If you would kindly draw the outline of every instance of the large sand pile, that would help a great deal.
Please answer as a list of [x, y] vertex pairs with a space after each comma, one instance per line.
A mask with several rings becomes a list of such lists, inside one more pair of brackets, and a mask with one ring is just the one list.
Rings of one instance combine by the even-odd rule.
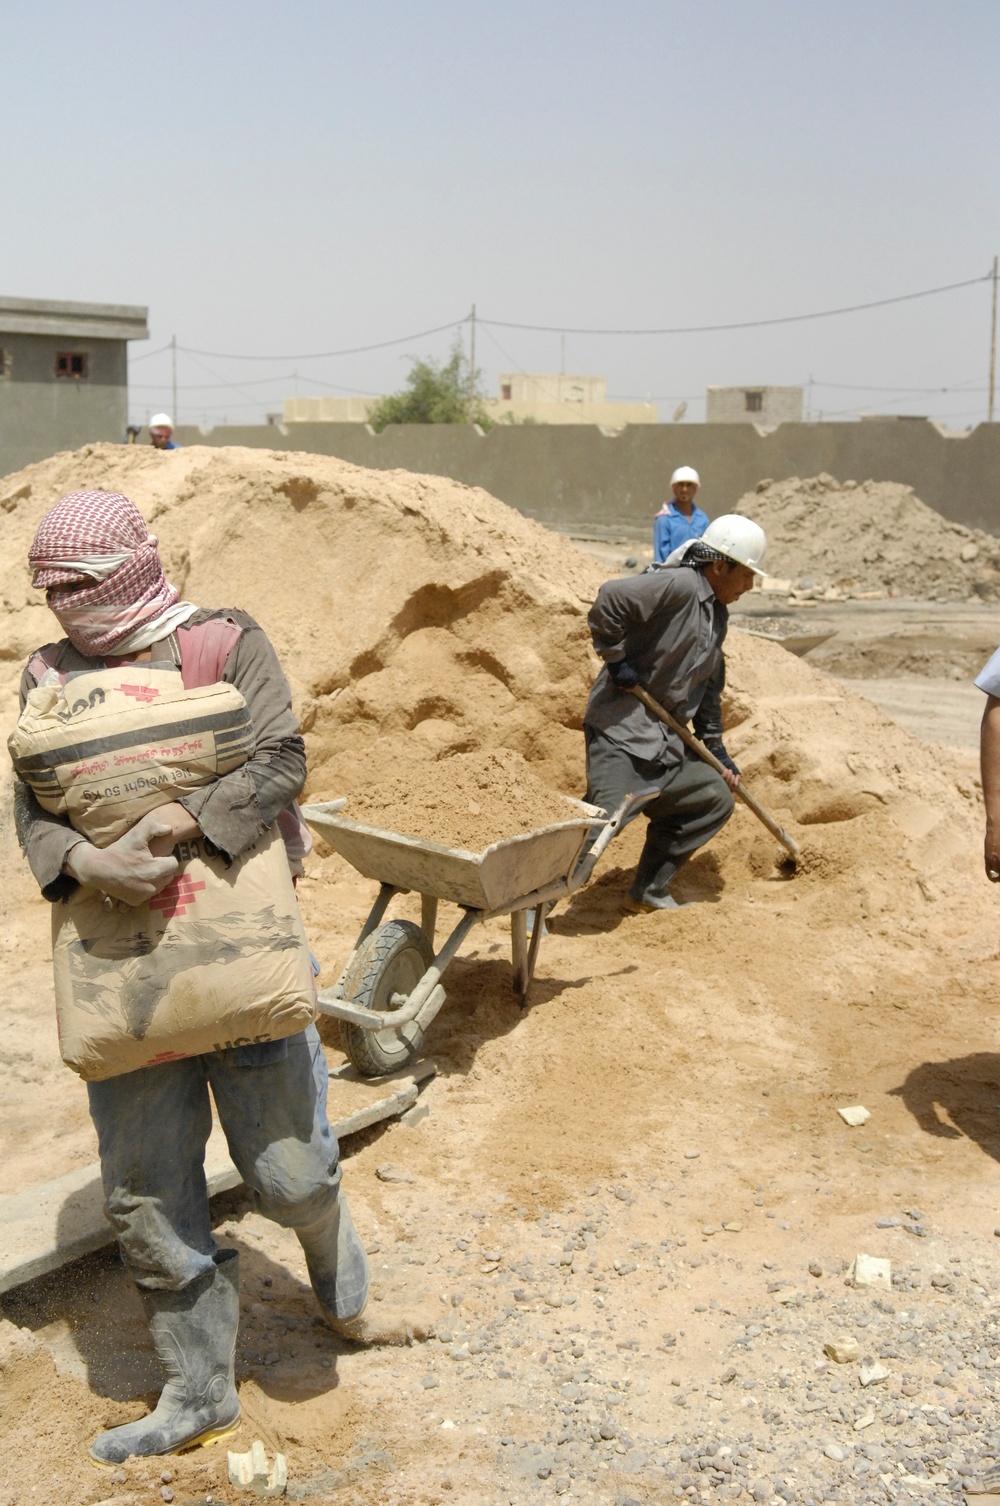
[[[157, 533], [168, 571], [186, 597], [207, 605], [240, 605], [261, 620], [286, 665], [307, 738], [310, 796], [332, 798], [392, 777], [432, 791], [442, 786], [441, 762], [456, 754], [505, 748], [524, 758], [547, 785], [580, 796], [585, 783], [580, 718], [595, 667], [584, 616], [601, 580], [591, 562], [555, 535], [483, 492], [440, 478], [370, 471], [317, 455], [192, 447], [173, 454], [101, 444], [34, 465], [2, 483], [0, 593], [7, 612], [0, 633], [0, 663], [7, 665], [6, 723], [15, 715], [12, 697], [22, 660], [57, 627], [22, 564], [37, 521], [57, 497], [75, 486], [101, 486], [129, 493]], [[816, 826], [842, 823], [869, 811], [908, 813], [899, 833], [931, 862], [960, 815], [967, 818], [974, 791], [966, 778], [942, 772], [940, 753], [908, 738], [871, 706], [777, 647], [732, 633], [727, 714], [733, 746], [785, 816]], [[923, 549], [931, 518], [934, 539], [968, 537], [931, 514], [906, 488], [877, 488], [893, 500], [900, 527], [890, 528], [867, 507], [868, 544], [850, 544], [846, 499], [863, 522], [871, 490], [834, 491], [832, 481], [771, 486], [754, 499], [756, 512], [774, 536], [775, 569], [788, 559], [780, 519], [796, 540], [811, 518], [813, 560], [837, 540], [842, 554], [892, 552], [899, 578], [928, 579], [929, 559], [903, 558], [902, 541], [915, 537]]]
[[947, 520], [916, 497], [911, 487], [892, 482], [839, 482], [825, 472], [814, 478], [761, 482], [756, 492], [742, 497], [733, 510], [751, 516], [764, 527], [768, 538], [767, 568], [772, 575], [809, 587], [837, 587], [846, 594], [876, 591], [925, 599], [1000, 598], [1000, 538]]
[[[7, 613], [0, 631], [0, 662], [7, 664], [9, 694], [25, 656], [57, 627], [22, 564], [39, 518], [57, 497], [77, 485], [121, 489], [132, 497], [157, 533], [168, 572], [186, 597], [204, 605], [241, 605], [263, 622], [286, 665], [309, 744], [310, 794], [329, 797], [355, 792], [386, 776], [440, 783], [440, 759], [499, 746], [521, 755], [550, 786], [581, 795], [584, 781], [580, 717], [596, 662], [584, 618], [601, 579], [589, 561], [555, 535], [484, 493], [441, 478], [369, 471], [316, 455], [192, 447], [172, 454], [100, 444], [32, 466], [2, 483], [0, 593]], [[778, 782], [773, 795], [793, 819], [816, 823], [902, 800], [930, 797], [945, 821], [954, 792], [932, 753], [915, 743], [900, 752], [901, 733], [865, 703], [777, 648], [732, 634], [727, 716], [750, 768], [765, 770]], [[811, 556], [891, 556], [894, 579], [929, 579], [931, 540], [972, 537], [929, 511], [904, 487], [840, 489], [821, 480], [773, 484], [754, 499], [754, 510], [770, 533], [776, 570], [811, 538]], [[852, 518], [863, 542], [851, 541]], [[913, 538], [918, 558], [903, 552]]]
[[68, 489], [96, 485], [130, 494], [158, 536], [168, 573], [186, 597], [205, 605], [241, 605], [263, 623], [287, 668], [310, 743], [312, 786], [339, 795], [399, 767], [500, 743], [563, 780], [578, 761], [578, 720], [591, 673], [584, 618], [596, 586], [590, 563], [558, 537], [480, 492], [435, 478], [364, 470], [324, 457], [261, 451], [190, 448], [164, 456], [150, 450], [100, 444], [38, 464], [0, 483], [0, 596], [7, 613], [0, 635], [0, 655], [12, 671], [34, 646], [59, 632], [39, 592], [33, 591], [24, 564], [32, 532], [45, 509]]
[[[970, 759], [910, 738], [868, 702], [774, 644], [733, 631], [728, 647], [727, 742], [760, 797], [798, 835], [807, 859], [791, 881], [774, 867], [782, 852], [744, 808], [680, 878], [680, 911], [626, 919], [620, 905], [645, 824], [637, 820], [603, 858], [595, 880], [552, 916], [528, 1010], [520, 1014], [511, 990], [509, 941], [499, 921], [475, 931], [444, 979], [449, 997], [425, 1044], [439, 1068], [428, 1121], [356, 1148], [344, 1174], [359, 1226], [382, 1241], [376, 1272], [387, 1281], [406, 1271], [416, 1229], [438, 1244], [412, 1257], [460, 1334], [473, 1314], [513, 1304], [505, 1266], [464, 1257], [474, 1227], [486, 1250], [516, 1250], [527, 1213], [576, 1207], [574, 1230], [609, 1195], [625, 1221], [620, 1246], [593, 1251], [613, 1274], [582, 1289], [576, 1312], [584, 1331], [604, 1328], [614, 1300], [626, 1350], [650, 1349], [665, 1326], [680, 1333], [669, 1364], [654, 1350], [648, 1404], [684, 1439], [670, 1373], [707, 1375], [715, 1324], [744, 1313], [763, 1261], [824, 1259], [842, 1296], [839, 1261], [883, 1240], [874, 1223], [887, 1209], [919, 1207], [961, 1247], [974, 1204], [991, 1241], [996, 1202], [971, 1138], [954, 1150], [937, 1101], [988, 1143], [967, 1105], [995, 1104], [995, 894], [980, 873], [980, 807]], [[594, 666], [584, 620], [601, 573], [572, 547], [485, 494], [441, 479], [365, 471], [326, 457], [193, 448], [170, 454], [102, 445], [33, 466], [0, 486], [1, 671], [8, 726], [22, 659], [54, 629], [22, 566], [37, 519], [59, 494], [81, 484], [123, 488], [146, 513], [184, 594], [204, 604], [239, 604], [260, 618], [285, 661], [306, 728], [311, 795], [326, 799], [404, 778], [425, 794], [448, 784], [451, 755], [508, 748], [549, 787], [580, 796], [584, 781], [579, 721]], [[391, 1451], [402, 1463], [392, 1502], [424, 1501], [428, 1460], [440, 1461], [443, 1438], [481, 1439], [488, 1482], [501, 1432], [563, 1425], [500, 1387], [521, 1383], [519, 1339], [505, 1329], [504, 1371], [439, 1366], [441, 1402], [394, 1404], [399, 1394], [421, 1397], [432, 1352], [337, 1359], [344, 1386], [310, 1375], [308, 1392], [268, 1377], [269, 1346], [286, 1353], [293, 1316], [311, 1346], [309, 1294], [281, 1286], [295, 1253], [289, 1233], [250, 1226], [243, 1243], [247, 1332], [272, 1311], [253, 1296], [272, 1275], [281, 1335], [241, 1349], [240, 1380], [254, 1434], [285, 1448], [297, 1479], [344, 1458], [393, 1397]], [[58, 1063], [52, 1013], [47, 916], [6, 827], [0, 848], [4, 1124], [0, 1134], [0, 1191], [11, 1191], [96, 1158], [83, 1087]], [[315, 853], [299, 891], [313, 948], [335, 979], [375, 894], [339, 857]], [[89, 1501], [83, 1443], [97, 1421], [90, 1391], [67, 1371], [58, 1394], [38, 1401], [32, 1438], [15, 1435], [25, 1479], [55, 1478], [49, 1455], [68, 1417], [80, 1465], [66, 1485]], [[507, 1409], [444, 1434], [440, 1420], [466, 1404], [448, 1389], [453, 1374], [479, 1406]], [[657, 1226], [629, 1226], [632, 1188], [660, 1179]], [[416, 1179], [412, 1209], [374, 1174], [386, 1160], [403, 1161]], [[850, 1138], [835, 1109], [862, 1101], [874, 1115], [864, 1139]], [[668, 1271], [664, 1232], [690, 1242], [676, 1288]], [[900, 1234], [903, 1259], [941, 1258], [933, 1235], [924, 1243]], [[641, 1291], [623, 1285], [638, 1259], [658, 1268]], [[563, 1235], [543, 1252], [543, 1273], [561, 1270]], [[734, 1243], [703, 1254], [706, 1224]], [[986, 1084], [969, 1098], [963, 1060]], [[234, 1501], [216, 1471], [209, 1480], [216, 1500]], [[267, 1433], [252, 1410], [267, 1387]], [[343, 1417], [344, 1396], [359, 1398], [357, 1419]], [[401, 913], [419, 916], [419, 898], [406, 897]]]

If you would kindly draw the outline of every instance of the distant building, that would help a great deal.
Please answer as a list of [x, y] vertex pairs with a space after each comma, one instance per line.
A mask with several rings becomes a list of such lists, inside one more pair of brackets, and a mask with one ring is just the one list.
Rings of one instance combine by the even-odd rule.
[[[655, 423], [659, 419], [654, 403], [620, 403], [606, 401], [606, 379], [602, 377], [512, 373], [500, 375], [499, 398], [484, 398], [484, 406], [494, 421], [507, 423], [588, 424], [617, 428], [632, 423]], [[365, 423], [376, 397], [308, 397], [284, 398], [284, 423]]]
[[497, 422], [531, 422], [551, 424], [591, 424], [619, 429], [627, 424], [658, 423], [657, 407], [653, 402], [615, 402], [606, 400], [606, 379], [602, 377], [558, 374], [506, 373], [499, 376], [499, 398], [485, 400], [486, 409]]
[[127, 418], [127, 341], [148, 338], [146, 307], [50, 301], [0, 297], [0, 475], [37, 460], [96, 441], [124, 441]]
[[328, 396], [287, 397], [283, 401], [283, 420], [285, 424], [326, 422], [335, 423], [366, 423], [371, 405], [379, 401], [379, 397], [351, 396], [336, 397]]
[[706, 423], [749, 423], [767, 426], [801, 422], [803, 417], [803, 387], [760, 386], [756, 387], [707, 387]]

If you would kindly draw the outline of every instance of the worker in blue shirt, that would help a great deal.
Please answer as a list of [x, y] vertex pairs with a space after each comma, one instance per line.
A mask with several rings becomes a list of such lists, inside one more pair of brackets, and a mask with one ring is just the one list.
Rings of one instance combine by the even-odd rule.
[[174, 450], [180, 448], [172, 439], [173, 429], [173, 420], [167, 413], [160, 413], [153, 416], [149, 423], [150, 441], [153, 447], [162, 450]]
[[693, 538], [700, 538], [710, 522], [707, 514], [696, 506], [694, 500], [700, 484], [699, 472], [689, 466], [682, 466], [675, 470], [671, 477], [672, 500], [666, 501], [654, 520], [654, 562], [663, 562], [677, 547]]

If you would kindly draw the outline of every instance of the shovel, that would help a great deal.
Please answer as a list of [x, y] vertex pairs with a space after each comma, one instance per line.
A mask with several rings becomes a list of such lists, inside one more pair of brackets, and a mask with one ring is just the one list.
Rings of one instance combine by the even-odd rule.
[[[679, 735], [685, 744], [718, 773], [724, 777], [727, 771], [721, 762], [692, 732], [661, 705], [640, 686], [629, 687], [630, 693], [639, 699], [649, 712]], [[800, 856], [799, 845], [744, 787], [741, 781], [734, 793], [749, 809], [787, 851], [793, 863], [797, 862]]]

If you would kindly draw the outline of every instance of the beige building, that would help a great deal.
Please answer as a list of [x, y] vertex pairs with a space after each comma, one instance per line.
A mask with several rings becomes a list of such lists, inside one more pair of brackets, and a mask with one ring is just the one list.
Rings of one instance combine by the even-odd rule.
[[800, 423], [803, 418], [803, 387], [760, 386], [756, 387], [707, 387], [706, 423], [751, 423], [769, 427], [785, 423]]
[[283, 420], [284, 424], [326, 422], [341, 423], [366, 423], [370, 407], [379, 400], [376, 396], [351, 396], [335, 397], [325, 396], [288, 397], [283, 400]]
[[[588, 424], [617, 429], [629, 424], [658, 423], [656, 404], [609, 402], [606, 396], [606, 381], [603, 377], [554, 374], [507, 373], [499, 377], [499, 398], [484, 398], [484, 407], [496, 423]], [[283, 420], [285, 424], [328, 422], [335, 423], [367, 423], [371, 406], [380, 399], [374, 396], [308, 396], [285, 398], [283, 402]]]
[[641, 403], [608, 402], [606, 394], [607, 382], [603, 377], [561, 374], [505, 373], [499, 377], [499, 397], [484, 401], [488, 411], [496, 422], [530, 422], [553, 424], [593, 424], [608, 428], [620, 428], [628, 424], [658, 423], [657, 407], [651, 402]]

